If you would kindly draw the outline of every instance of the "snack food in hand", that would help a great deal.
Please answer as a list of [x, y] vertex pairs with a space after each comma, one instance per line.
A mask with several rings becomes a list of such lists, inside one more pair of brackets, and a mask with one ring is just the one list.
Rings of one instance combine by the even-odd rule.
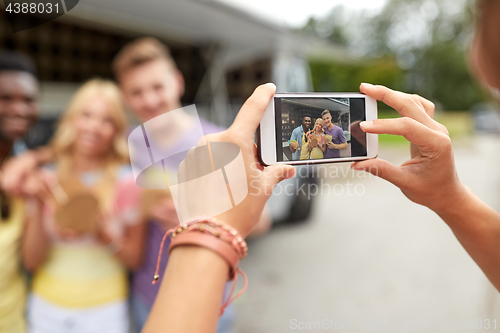
[[61, 203], [56, 200], [55, 223], [62, 229], [69, 229], [78, 233], [95, 233], [98, 229], [97, 221], [99, 213], [99, 202], [95, 195], [79, 181], [78, 177], [72, 177], [60, 182], [61, 187], [67, 195], [67, 201]]

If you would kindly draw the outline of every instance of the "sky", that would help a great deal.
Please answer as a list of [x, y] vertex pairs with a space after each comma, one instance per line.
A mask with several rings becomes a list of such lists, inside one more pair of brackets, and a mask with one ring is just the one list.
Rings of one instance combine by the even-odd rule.
[[292, 27], [302, 27], [311, 16], [322, 17], [328, 14], [330, 10], [338, 5], [343, 4], [346, 8], [353, 9], [365, 9], [377, 11], [381, 9], [387, 0], [297, 0], [294, 1], [278, 0], [218, 0], [234, 6], [279, 24], [283, 24]]

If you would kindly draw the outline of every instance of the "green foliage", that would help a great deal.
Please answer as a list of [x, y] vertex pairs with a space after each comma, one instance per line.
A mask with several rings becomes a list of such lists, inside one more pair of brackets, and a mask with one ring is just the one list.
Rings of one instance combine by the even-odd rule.
[[[404, 89], [405, 73], [397, 64], [394, 57], [383, 57], [385, 58], [376, 59], [361, 63], [348, 64], [317, 60], [310, 62], [313, 83], [315, 91], [355, 92], [359, 90], [359, 86], [361, 82], [366, 82], [380, 84], [397, 89]], [[379, 107], [383, 109], [388, 107], [380, 103]]]
[[[327, 38], [361, 56], [342, 62], [315, 59], [310, 61], [314, 87], [315, 91], [357, 91], [361, 82], [385, 85], [393, 89], [418, 94], [433, 101], [440, 110], [470, 110], [473, 105], [487, 99], [483, 90], [470, 74], [467, 62], [467, 50], [473, 31], [474, 6], [472, 0], [389, 0], [381, 12], [372, 16], [363, 12], [349, 13], [342, 7], [335, 8], [329, 16], [322, 20], [311, 19], [302, 30]], [[380, 109], [386, 109], [386, 106], [379, 104]]]
[[466, 63], [466, 57], [463, 50], [459, 49], [455, 43], [449, 41], [434, 44], [420, 51], [421, 55], [419, 59], [411, 70], [408, 75], [415, 77], [418, 82], [413, 85], [411, 81], [408, 87], [410, 91], [426, 97], [432, 100], [444, 110], [470, 110], [474, 104], [484, 101], [486, 97], [483, 91], [477, 82], [471, 75]]

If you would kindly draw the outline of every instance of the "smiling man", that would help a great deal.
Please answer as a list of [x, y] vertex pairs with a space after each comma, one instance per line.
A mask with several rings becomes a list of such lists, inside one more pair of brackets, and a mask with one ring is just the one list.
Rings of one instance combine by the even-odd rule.
[[[0, 51], [0, 161], [1, 165], [9, 156], [17, 154], [26, 149], [22, 139], [35, 120], [38, 112], [36, 101], [38, 93], [38, 85], [35, 66], [31, 60], [24, 54]], [[22, 231], [23, 214], [24, 208], [21, 200], [9, 198], [0, 190], [0, 332], [10, 332], [17, 333], [26, 331], [24, 315], [25, 301], [25, 284], [20, 269], [21, 264], [20, 255], [20, 242]]]
[[[31, 65], [31, 61], [22, 54], [1, 52], [0, 55], [0, 160], [3, 161], [12, 150], [20, 147], [18, 140], [24, 136], [35, 120], [37, 115], [37, 109], [35, 101], [38, 93], [38, 83], [35, 76], [34, 65]], [[32, 70], [28, 68], [32, 66]]]
[[[292, 154], [292, 160], [302, 160], [309, 159], [309, 152], [305, 149], [301, 150], [303, 143], [308, 141], [305, 135], [310, 128], [311, 122], [311, 116], [307, 114], [302, 117], [301, 125], [294, 129], [292, 132], [289, 143], [289, 147]], [[293, 140], [295, 145], [290, 145], [290, 144]]]
[[332, 136], [332, 142], [327, 143], [327, 149], [325, 155], [324, 153], [324, 158], [341, 158], [340, 150], [347, 149], [348, 147], [347, 141], [341, 128], [333, 123], [331, 114], [329, 110], [324, 110], [321, 114], [323, 120], [325, 125], [324, 129], [325, 133]]
[[[134, 41], [125, 46], [117, 55], [113, 63], [113, 69], [122, 90], [125, 99], [135, 117], [143, 123], [150, 121], [159, 116], [182, 107], [181, 98], [184, 94], [185, 84], [183, 76], [166, 46], [155, 38], [145, 37]], [[179, 223], [173, 200], [167, 197], [156, 201], [149, 210], [148, 217], [147, 247], [143, 264], [141, 268], [133, 273], [131, 277], [131, 299], [132, 311], [139, 331], [141, 330], [148, 316], [158, 292], [160, 284], [152, 285], [151, 280], [156, 267], [158, 252], [164, 233], [169, 229]], [[158, 122], [153, 124], [156, 144], [162, 145], [162, 150], [166, 157], [179, 146], [191, 148], [195, 147], [200, 137], [196, 135], [196, 122], [191, 115], [179, 109], [174, 117], [170, 117], [168, 122]], [[234, 319], [234, 307], [230, 306], [219, 320], [218, 333], [228, 333], [233, 331]], [[200, 124], [205, 134], [220, 132], [224, 129], [200, 118]], [[165, 168], [168, 173], [175, 173], [182, 158], [178, 161], [171, 159], [165, 161]], [[165, 252], [160, 260], [159, 272], [165, 271], [169, 257]], [[170, 239], [166, 238], [165, 249], [169, 246]], [[164, 274], [160, 274], [160, 283]]]

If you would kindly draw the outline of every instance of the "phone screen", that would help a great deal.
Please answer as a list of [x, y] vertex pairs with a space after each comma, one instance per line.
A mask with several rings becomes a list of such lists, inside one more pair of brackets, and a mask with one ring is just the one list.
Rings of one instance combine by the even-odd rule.
[[366, 120], [366, 107], [365, 98], [359, 97], [275, 97], [276, 137], [277, 162], [319, 159], [332, 159], [367, 156], [366, 135], [360, 128], [359, 123]]

